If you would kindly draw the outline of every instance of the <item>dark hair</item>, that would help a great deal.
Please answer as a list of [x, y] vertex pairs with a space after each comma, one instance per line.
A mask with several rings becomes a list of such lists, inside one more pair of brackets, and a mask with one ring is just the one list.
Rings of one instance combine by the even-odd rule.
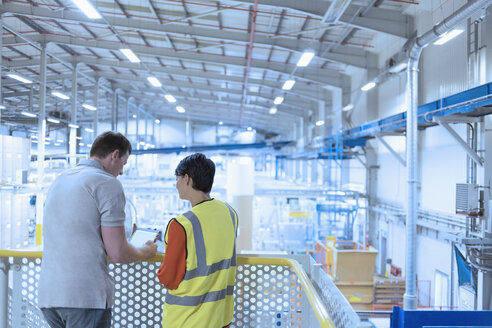
[[183, 176], [187, 174], [192, 179], [193, 183], [193, 189], [201, 191], [205, 193], [209, 193], [211, 191], [214, 179], [215, 171], [215, 165], [213, 161], [209, 159], [203, 154], [199, 153], [195, 153], [195, 154], [188, 156], [182, 160], [180, 162], [175, 170], [175, 176]]
[[94, 141], [91, 148], [90, 153], [90, 157], [104, 158], [106, 157], [115, 150], [119, 150], [119, 157], [121, 158], [125, 153], [131, 154], [132, 148], [131, 144], [127, 138], [122, 134], [118, 132], [107, 131], [99, 135]]

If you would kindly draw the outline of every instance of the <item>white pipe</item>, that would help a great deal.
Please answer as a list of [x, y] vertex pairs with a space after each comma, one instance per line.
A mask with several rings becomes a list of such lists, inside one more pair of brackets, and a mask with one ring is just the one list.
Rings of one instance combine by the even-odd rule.
[[418, 65], [422, 49], [448, 31], [461, 21], [469, 17], [479, 10], [491, 4], [492, 0], [477, 1], [469, 2], [443, 21], [421, 36], [410, 40], [409, 44], [407, 74], [407, 88], [406, 92], [407, 100], [407, 161], [408, 195], [407, 220], [406, 224], [407, 234], [406, 279], [406, 290], [404, 296], [404, 309], [407, 310], [417, 309], [416, 280], [415, 268], [416, 260], [416, 230], [418, 203], [417, 200], [417, 155], [418, 137], [417, 132], [418, 110]]

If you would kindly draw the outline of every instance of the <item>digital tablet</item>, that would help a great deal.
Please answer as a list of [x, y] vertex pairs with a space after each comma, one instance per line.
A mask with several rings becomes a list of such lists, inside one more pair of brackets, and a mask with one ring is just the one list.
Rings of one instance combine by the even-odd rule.
[[137, 228], [134, 232], [130, 238], [129, 243], [133, 245], [135, 247], [140, 247], [144, 246], [146, 242], [150, 240], [150, 241], [155, 242], [158, 237], [160, 233], [160, 231], [149, 229]]

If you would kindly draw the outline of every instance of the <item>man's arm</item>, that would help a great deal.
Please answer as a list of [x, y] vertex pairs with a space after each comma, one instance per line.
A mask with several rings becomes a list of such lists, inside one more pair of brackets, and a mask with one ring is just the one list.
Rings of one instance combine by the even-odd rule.
[[144, 259], [149, 259], [156, 255], [157, 249], [157, 245], [151, 241], [149, 241], [142, 247], [137, 248], [127, 242], [125, 231], [123, 226], [113, 227], [108, 227], [102, 226], [101, 228], [104, 245], [107, 253], [111, 260], [112, 261], [118, 263], [128, 263]]
[[186, 270], [186, 234], [184, 229], [174, 218], [169, 224], [167, 233], [168, 239], [164, 259], [157, 273], [159, 281], [168, 289], [172, 290], [177, 289], [184, 277]]

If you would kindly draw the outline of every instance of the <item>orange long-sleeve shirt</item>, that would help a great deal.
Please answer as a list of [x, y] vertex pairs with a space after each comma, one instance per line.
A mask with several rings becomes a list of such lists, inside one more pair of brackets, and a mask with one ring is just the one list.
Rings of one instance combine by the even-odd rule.
[[164, 259], [157, 273], [159, 281], [168, 289], [172, 290], [177, 289], [184, 277], [186, 270], [186, 234], [184, 228], [173, 218], [168, 225], [167, 231], [168, 239]]

